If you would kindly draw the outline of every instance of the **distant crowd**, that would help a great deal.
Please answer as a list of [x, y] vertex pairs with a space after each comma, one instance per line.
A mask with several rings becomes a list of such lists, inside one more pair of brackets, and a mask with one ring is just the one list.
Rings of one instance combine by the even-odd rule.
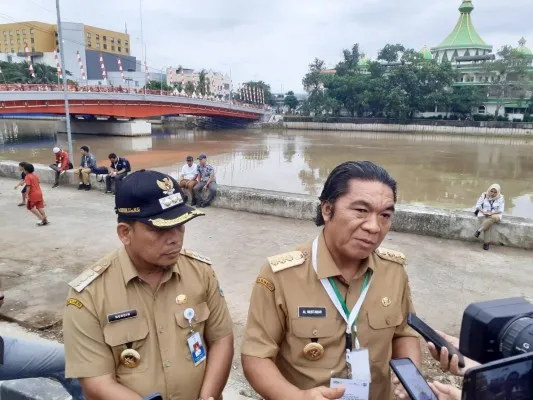
[[[79, 164], [76, 168], [71, 161], [69, 153], [60, 147], [54, 147], [55, 162], [49, 166], [55, 173], [55, 179], [52, 188], [58, 187], [62, 176], [69, 170], [73, 170], [78, 183], [78, 190], [90, 191], [92, 189], [90, 175], [94, 174], [98, 182], [105, 182], [106, 189], [104, 193], [114, 195], [118, 192], [121, 183], [132, 171], [130, 162], [124, 157], [119, 157], [115, 152], [108, 155], [110, 166], [98, 166], [96, 158], [90, 151], [89, 146], [84, 145], [79, 148], [81, 156]], [[199, 207], [206, 207], [210, 205], [217, 193], [217, 185], [214, 167], [207, 163], [207, 155], [202, 153], [198, 158], [198, 164], [194, 164], [194, 156], [186, 156], [186, 163], [178, 172], [179, 185], [185, 195], [185, 202], [191, 199], [191, 205]], [[25, 207], [40, 220], [37, 226], [45, 226], [49, 223], [45, 210], [45, 204], [39, 178], [35, 172], [35, 167], [29, 162], [20, 162], [19, 167], [21, 174], [21, 179], [14, 189], [22, 188], [21, 193], [22, 199], [18, 206]]]

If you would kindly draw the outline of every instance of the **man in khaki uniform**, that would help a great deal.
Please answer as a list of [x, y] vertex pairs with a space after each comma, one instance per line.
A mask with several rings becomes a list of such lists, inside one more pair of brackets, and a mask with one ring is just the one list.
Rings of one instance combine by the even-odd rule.
[[[406, 272], [404, 268], [405, 258], [403, 254], [378, 247], [390, 229], [396, 198], [396, 183], [385, 170], [369, 162], [347, 162], [334, 169], [326, 181], [320, 200], [316, 221], [318, 226], [326, 225], [314, 241], [298, 246], [294, 251], [269, 258], [261, 270], [252, 294], [247, 326], [242, 347], [242, 361], [245, 374], [254, 389], [266, 399], [281, 400], [338, 399], [344, 394], [342, 388], [329, 388], [331, 377], [349, 377], [345, 353], [359, 348], [368, 349], [366, 370], [370, 369], [371, 380], [369, 396], [370, 400], [389, 400], [393, 397], [389, 365], [391, 358], [410, 357], [417, 365], [422, 361], [418, 335], [406, 324], [407, 314], [414, 311]], [[334, 297], [342, 303], [348, 317], [361, 296], [362, 305], [356, 316], [355, 329], [350, 329], [334, 302]], [[327, 281], [333, 290], [326, 292]]]
[[79, 378], [87, 398], [103, 400], [142, 399], [159, 392], [164, 400], [176, 400], [219, 399], [228, 378], [233, 354], [232, 323], [226, 303], [209, 259], [193, 252], [182, 250], [185, 223], [196, 217], [204, 214], [186, 205], [176, 180], [159, 172], [142, 170], [134, 173], [124, 179], [115, 200], [118, 219], [117, 233], [124, 246], [101, 260], [72, 281], [64, 316], [64, 333], [66, 360], [66, 376]]

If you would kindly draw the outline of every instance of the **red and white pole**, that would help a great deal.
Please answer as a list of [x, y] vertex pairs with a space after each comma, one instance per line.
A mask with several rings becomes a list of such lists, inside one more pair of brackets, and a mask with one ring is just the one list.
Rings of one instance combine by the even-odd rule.
[[84, 67], [83, 62], [81, 58], [80, 52], [78, 50], [77, 53], [77, 60], [79, 64], [80, 69], [81, 77], [82, 80], [86, 80], [87, 78]]
[[125, 78], [122, 66], [121, 59], [117, 57], [118, 67], [119, 71], [120, 71], [123, 83], [126, 83]]
[[102, 54], [100, 53], [99, 59], [101, 67], [102, 77], [104, 83], [107, 83], [107, 76], [104, 63]]
[[31, 57], [30, 51], [28, 46], [26, 44], [25, 49], [27, 59], [29, 66], [29, 73], [33, 79], [34, 77], [35, 79], [35, 75], [32, 62]]
[[55, 49], [54, 52], [54, 58], [56, 62], [56, 66], [58, 77], [58, 79], [63, 79], [62, 71], [60, 61], [58, 55], [57, 49]]

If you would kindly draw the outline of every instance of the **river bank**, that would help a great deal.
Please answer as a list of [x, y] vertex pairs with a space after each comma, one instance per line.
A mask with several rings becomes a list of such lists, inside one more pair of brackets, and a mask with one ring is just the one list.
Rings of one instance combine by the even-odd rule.
[[[217, 197], [212, 205], [216, 207], [259, 214], [283, 217], [300, 220], [312, 220], [315, 216], [318, 200], [313, 196], [264, 190], [225, 186], [220, 185]], [[477, 228], [477, 220], [471, 212], [433, 208], [420, 206], [398, 205], [395, 215], [392, 230], [396, 231], [440, 238], [467, 241], [479, 241], [472, 236]], [[498, 245], [533, 250], [533, 220], [524, 218], [505, 216], [502, 222], [493, 229], [493, 242]], [[17, 161], [1, 161], [0, 166], [0, 176], [9, 178], [18, 179], [20, 174]], [[36, 164], [35, 168], [43, 184], [52, 184], [54, 180], [54, 172], [48, 166]], [[73, 172], [69, 171], [62, 179], [62, 184], [73, 187], [77, 185]], [[96, 177], [91, 174], [92, 184], [95, 189], [105, 190], [103, 183], [97, 182]]]
[[294, 121], [288, 120], [283, 122], [282, 125], [285, 129], [308, 130], [335, 131], [378, 132], [413, 133], [438, 134], [470, 135], [475, 136], [502, 136], [525, 137], [533, 137], [533, 123], [511, 123], [487, 121], [468, 121], [468, 123], [461, 121], [425, 120], [419, 120], [403, 124], [367, 119], [362, 119], [349, 122], [324, 122], [302, 121]]

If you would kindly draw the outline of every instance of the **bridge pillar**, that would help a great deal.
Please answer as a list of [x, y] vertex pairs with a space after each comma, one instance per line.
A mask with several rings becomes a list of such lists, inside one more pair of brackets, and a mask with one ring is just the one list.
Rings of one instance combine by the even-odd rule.
[[[143, 136], [147, 136], [151, 135], [151, 123], [142, 120], [128, 121], [84, 121], [72, 119], [71, 122], [71, 129], [73, 134], [83, 134], [109, 136], [124, 136], [128, 137]], [[58, 124], [58, 133], [66, 133], [66, 122], [61, 120]]]

